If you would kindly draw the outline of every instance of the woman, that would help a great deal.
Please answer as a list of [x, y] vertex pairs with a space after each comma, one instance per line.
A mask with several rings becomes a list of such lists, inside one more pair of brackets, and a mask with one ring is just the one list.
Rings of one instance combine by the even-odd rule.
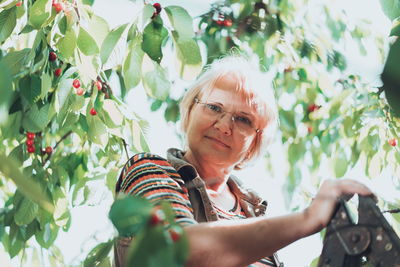
[[[363, 185], [353, 180], [340, 180], [324, 182], [314, 200], [306, 210], [293, 214], [275, 218], [264, 217], [266, 203], [253, 192], [242, 187], [239, 181], [231, 175], [232, 170], [242, 168], [261, 155], [266, 146], [270, 142], [277, 123], [277, 114], [275, 102], [271, 88], [267, 86], [265, 77], [246, 60], [238, 56], [231, 56], [216, 61], [204, 72], [183, 98], [181, 105], [182, 130], [186, 138], [186, 146], [184, 150], [168, 149], [167, 159], [147, 153], [138, 154], [131, 158], [123, 169], [117, 185], [117, 191], [145, 197], [156, 205], [162, 200], [170, 201], [176, 213], [176, 221], [183, 226], [189, 237], [190, 253], [187, 266], [279, 266], [277, 258], [270, 256], [278, 250], [294, 241], [319, 231], [328, 223], [340, 196], [352, 194], [371, 195], [371, 191]], [[122, 240], [116, 248], [116, 265], [123, 266], [124, 251], [130, 240]]]

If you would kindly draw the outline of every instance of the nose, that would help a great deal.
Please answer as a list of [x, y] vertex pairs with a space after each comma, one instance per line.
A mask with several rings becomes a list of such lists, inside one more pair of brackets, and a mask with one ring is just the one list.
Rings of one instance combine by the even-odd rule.
[[224, 114], [222, 114], [220, 118], [215, 121], [214, 127], [225, 134], [226, 135], [231, 135], [232, 133], [232, 127], [233, 119], [231, 115], [226, 113]]

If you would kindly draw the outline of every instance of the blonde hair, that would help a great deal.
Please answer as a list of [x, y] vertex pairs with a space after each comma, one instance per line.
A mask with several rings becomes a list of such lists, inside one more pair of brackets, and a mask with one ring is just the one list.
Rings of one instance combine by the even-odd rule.
[[228, 76], [233, 78], [237, 83], [235, 91], [243, 96], [246, 102], [256, 109], [258, 115], [261, 119], [261, 124], [257, 128], [261, 130], [256, 137], [246, 157], [240, 163], [235, 166], [235, 169], [242, 169], [243, 167], [256, 159], [265, 152], [265, 150], [272, 140], [278, 123], [278, 117], [276, 104], [271, 82], [266, 76], [266, 74], [260, 71], [257, 64], [252, 64], [250, 60], [241, 55], [231, 55], [216, 60], [206, 67], [204, 71], [189, 89], [184, 96], [180, 104], [181, 124], [182, 131], [186, 135], [187, 128], [189, 123], [189, 116], [195, 102], [195, 98], [199, 98], [204, 94], [209, 93], [214, 89], [214, 85], [222, 78]]

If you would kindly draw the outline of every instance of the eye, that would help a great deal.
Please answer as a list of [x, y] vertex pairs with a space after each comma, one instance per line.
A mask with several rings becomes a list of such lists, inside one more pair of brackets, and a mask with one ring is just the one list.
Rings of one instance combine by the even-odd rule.
[[210, 110], [216, 113], [220, 113], [222, 112], [222, 108], [220, 106], [213, 104], [206, 104], [206, 107]]
[[249, 118], [242, 116], [236, 116], [235, 115], [234, 120], [240, 123], [242, 123], [249, 126], [252, 126], [252, 122]]

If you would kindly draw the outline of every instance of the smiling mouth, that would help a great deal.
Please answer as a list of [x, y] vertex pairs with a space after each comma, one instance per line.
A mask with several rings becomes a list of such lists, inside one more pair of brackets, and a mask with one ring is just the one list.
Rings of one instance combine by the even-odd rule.
[[211, 140], [222, 146], [227, 147], [225, 148], [229, 148], [231, 147], [221, 141], [215, 138], [207, 136], [205, 136], [206, 138]]

